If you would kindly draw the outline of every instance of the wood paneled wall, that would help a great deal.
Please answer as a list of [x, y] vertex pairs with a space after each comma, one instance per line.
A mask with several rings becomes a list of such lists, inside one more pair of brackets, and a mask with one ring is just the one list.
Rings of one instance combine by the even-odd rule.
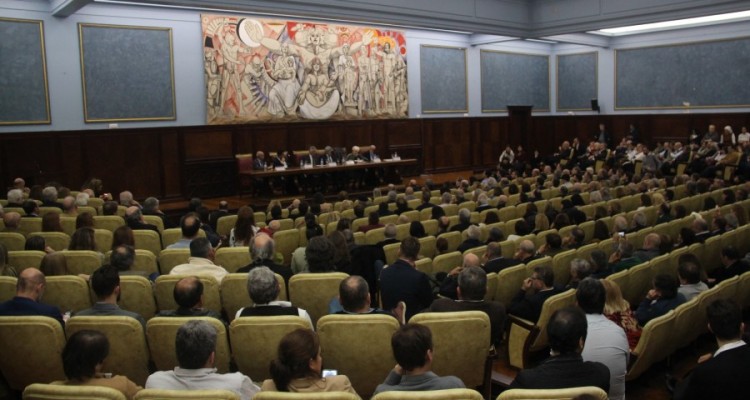
[[524, 145], [527, 151], [540, 150], [544, 155], [553, 152], [561, 142], [577, 137], [585, 143], [592, 139], [600, 122], [605, 123], [617, 142], [627, 133], [630, 122], [638, 126], [643, 142], [686, 139], [690, 129], [696, 128], [703, 133], [711, 122], [720, 129], [730, 124], [738, 134], [740, 126], [750, 126], [750, 113], [727, 114], [613, 115], [595, 116], [556, 116], [532, 117], [527, 133], [509, 134], [512, 122], [509, 117], [383, 120], [365, 121], [336, 121], [214, 126], [203, 126], [1, 134], [0, 139], [0, 178], [7, 186], [15, 176], [24, 177], [29, 185], [56, 181], [76, 189], [87, 179], [94, 176], [104, 180], [105, 190], [116, 193], [129, 188], [138, 199], [153, 195], [162, 199], [229, 195], [236, 192], [236, 166], [234, 154], [258, 151], [299, 150], [314, 145], [321, 148], [327, 145], [346, 146], [374, 144], [383, 158], [397, 151], [402, 158], [418, 158], [419, 164], [409, 174], [430, 173], [472, 169], [479, 170], [493, 166], [505, 145]]

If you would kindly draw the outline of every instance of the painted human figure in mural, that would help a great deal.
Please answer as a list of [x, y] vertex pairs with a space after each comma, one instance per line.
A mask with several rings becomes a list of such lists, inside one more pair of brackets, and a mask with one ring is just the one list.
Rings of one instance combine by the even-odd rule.
[[207, 99], [208, 121], [213, 120], [220, 111], [220, 106], [219, 102], [220, 98], [220, 93], [221, 79], [217, 62], [215, 56], [215, 50], [212, 48], [204, 48], [204, 71], [206, 78]]
[[354, 67], [354, 59], [349, 53], [349, 44], [344, 44], [341, 55], [339, 56], [336, 68], [339, 88], [342, 94], [342, 101], [345, 107], [352, 107], [357, 104], [354, 100], [354, 91], [356, 87], [357, 81], [356, 75], [357, 73]]
[[382, 64], [377, 54], [378, 53], [373, 47], [370, 50], [371, 59], [370, 57], [370, 82], [372, 89], [373, 106], [372, 109], [376, 115], [382, 113], [383, 89], [383, 85]]
[[260, 110], [265, 106], [270, 89], [275, 82], [270, 78], [260, 58], [257, 54], [252, 56], [251, 62], [245, 66], [243, 78], [241, 83], [242, 87], [242, 93], [244, 97], [244, 107], [253, 106], [256, 110]]
[[297, 105], [296, 99], [300, 89], [300, 84], [296, 77], [297, 65], [295, 58], [290, 54], [288, 44], [283, 44], [279, 49], [279, 56], [276, 58], [272, 74], [272, 77], [276, 82], [271, 89], [269, 95], [268, 112], [275, 117], [282, 117], [286, 115], [294, 115], [296, 111]]
[[244, 114], [244, 109], [241, 91], [240, 78], [241, 64], [239, 58], [241, 47], [236, 41], [234, 34], [231, 32], [227, 32], [224, 37], [224, 42], [222, 45], [221, 51], [224, 62], [221, 84], [221, 106], [225, 109], [229, 94], [233, 94], [237, 109], [237, 114]]
[[407, 78], [406, 64], [401, 56], [399, 56], [394, 70], [395, 77], [396, 99], [396, 110], [399, 114], [404, 115], [408, 113], [408, 101]]
[[357, 92], [358, 114], [361, 115], [365, 115], [369, 113], [369, 109], [373, 106], [372, 87], [370, 83], [371, 67], [371, 63], [368, 54], [368, 49], [366, 46], [362, 46], [359, 52], [359, 56], [357, 60], [358, 75]]
[[300, 114], [304, 117], [310, 119], [324, 119], [330, 117], [337, 110], [339, 103], [339, 93], [335, 86], [335, 79], [329, 78], [327, 71], [323, 69], [323, 64], [320, 59], [314, 58], [311, 61], [311, 67], [307, 74], [297, 97], [297, 101], [300, 106]]
[[395, 102], [396, 96], [395, 74], [398, 61], [398, 56], [392, 51], [390, 42], [385, 42], [382, 51], [378, 51], [378, 55], [382, 58], [383, 72], [383, 82], [385, 106], [386, 111], [390, 113], [395, 112], [396, 108]]

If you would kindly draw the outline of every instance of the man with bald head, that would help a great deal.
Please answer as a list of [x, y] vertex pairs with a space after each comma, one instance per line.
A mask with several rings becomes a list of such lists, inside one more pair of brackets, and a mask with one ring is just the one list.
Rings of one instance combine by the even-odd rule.
[[[464, 255], [462, 265], [455, 268], [448, 273], [441, 283], [439, 293], [440, 295], [454, 300], [458, 298], [457, 290], [458, 288], [458, 276], [463, 269], [471, 267], [481, 267], [481, 262], [479, 257], [472, 253]], [[439, 275], [437, 279], [440, 279]]]
[[642, 262], [646, 262], [660, 255], [661, 238], [660, 238], [659, 234], [651, 233], [645, 236], [642, 249], [637, 250], [633, 254], [634, 257], [638, 259]]
[[158, 232], [158, 228], [154, 225], [146, 223], [143, 217], [141, 209], [137, 206], [131, 206], [126, 209], [125, 221], [126, 220], [128, 226], [133, 230], [150, 230]]
[[138, 202], [134, 200], [132, 192], [128, 191], [124, 191], [119, 194], [119, 204], [126, 207], [135, 206], [141, 206]]
[[[505, 308], [501, 303], [494, 301], [486, 301], [484, 300], [487, 289], [487, 276], [485, 272], [480, 266], [464, 266], [458, 274], [457, 300], [446, 298], [440, 298], [434, 301], [428, 311], [435, 312], [476, 311], [485, 312], [489, 317], [491, 325], [491, 344], [498, 346], [501, 344], [503, 335], [506, 316]], [[475, 261], [472, 257], [469, 263], [474, 263], [478, 264], [478, 257]], [[466, 257], [463, 265], [467, 264]]]
[[264, 227], [259, 230], [259, 233], [264, 233], [270, 237], [273, 237], [274, 234], [280, 230], [281, 230], [281, 225], [279, 220], [273, 220], [268, 223], [268, 225]]
[[18, 212], [6, 212], [3, 217], [4, 227], [4, 232], [17, 232], [20, 224], [21, 216]]
[[338, 300], [341, 306], [341, 311], [337, 311], [336, 314], [362, 315], [377, 314], [389, 315], [399, 319], [403, 314], [403, 307], [400, 302], [394, 311], [398, 311], [398, 315], [381, 309], [371, 307], [371, 297], [368, 283], [365, 279], [357, 275], [352, 275], [342, 280], [339, 286], [339, 293]]
[[75, 217], [78, 215], [78, 211], [77, 207], [76, 200], [73, 196], [67, 196], [63, 199], [62, 206], [62, 215], [65, 216]]
[[178, 248], [190, 248], [190, 244], [192, 240], [198, 237], [201, 225], [200, 219], [197, 213], [193, 212], [190, 212], [181, 218], [180, 223], [182, 238], [176, 242], [167, 246], [167, 249]]
[[177, 310], [163, 310], [159, 312], [157, 316], [175, 317], [196, 316], [207, 316], [221, 319], [220, 315], [215, 311], [209, 309], [203, 308], [203, 293], [204, 287], [198, 276], [189, 276], [179, 280], [175, 285], [173, 292], [173, 296], [178, 306]]
[[16, 296], [10, 300], [0, 304], [0, 316], [46, 316], [56, 319], [60, 324], [64, 326], [64, 322], [60, 310], [56, 307], [40, 303], [42, 297], [46, 286], [46, 280], [44, 274], [36, 268], [27, 268], [22, 271], [18, 277], [16, 287]]
[[266, 266], [272, 271], [282, 276], [287, 283], [293, 274], [291, 268], [283, 265], [276, 264], [273, 260], [275, 253], [275, 242], [270, 236], [264, 233], [259, 233], [253, 238], [252, 243], [249, 249], [252, 261], [251, 263], [237, 270], [237, 272], [248, 272], [257, 267], [262, 266]]

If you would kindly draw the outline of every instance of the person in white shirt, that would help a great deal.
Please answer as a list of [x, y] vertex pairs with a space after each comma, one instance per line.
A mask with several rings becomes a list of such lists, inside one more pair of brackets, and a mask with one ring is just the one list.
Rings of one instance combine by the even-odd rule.
[[514, 160], [515, 156], [515, 155], [510, 145], [509, 144], [501, 154], [499, 158], [499, 163], [503, 164], [503, 161], [506, 160], [508, 164], [512, 164]]
[[737, 142], [740, 144], [744, 144], [745, 143], [750, 142], [750, 131], [749, 133], [747, 127], [743, 126], [741, 129], [741, 133], [739, 134], [737, 138]]
[[577, 304], [585, 312], [588, 325], [588, 331], [581, 355], [584, 361], [596, 361], [606, 365], [610, 372], [610, 386], [608, 395], [610, 400], [625, 400], [625, 378], [630, 351], [628, 341], [624, 330], [602, 314], [606, 300], [606, 291], [603, 285], [598, 279], [586, 278], [579, 283], [576, 293]]
[[190, 249], [190, 257], [187, 263], [175, 266], [170, 272], [171, 275], [185, 275], [208, 276], [213, 276], [219, 284], [228, 273], [226, 269], [213, 263], [215, 252], [208, 239], [199, 237], [191, 241], [189, 245]]
[[146, 389], [187, 390], [228, 390], [236, 393], [243, 400], [251, 400], [260, 389], [249, 377], [239, 372], [220, 374], [214, 366], [217, 337], [216, 328], [206, 321], [200, 320], [192, 320], [179, 327], [176, 336], [176, 354], [179, 366], [170, 371], [158, 371], [149, 376], [146, 382]]

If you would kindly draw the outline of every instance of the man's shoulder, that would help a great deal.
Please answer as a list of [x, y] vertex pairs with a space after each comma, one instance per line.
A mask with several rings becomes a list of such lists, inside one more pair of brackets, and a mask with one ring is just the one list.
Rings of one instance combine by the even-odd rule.
[[437, 377], [433, 382], [436, 390], [446, 389], [461, 388], [465, 388], [463, 381], [459, 378], [455, 376], [443, 376], [441, 377]]

